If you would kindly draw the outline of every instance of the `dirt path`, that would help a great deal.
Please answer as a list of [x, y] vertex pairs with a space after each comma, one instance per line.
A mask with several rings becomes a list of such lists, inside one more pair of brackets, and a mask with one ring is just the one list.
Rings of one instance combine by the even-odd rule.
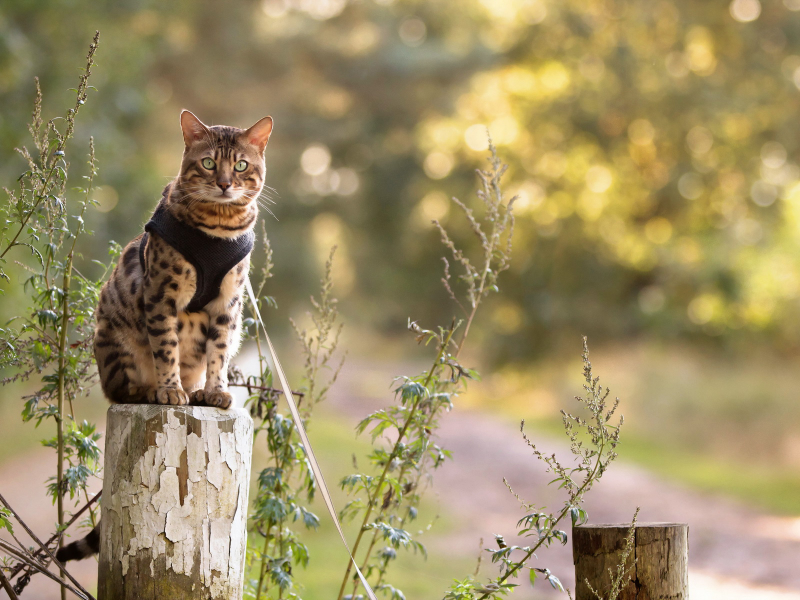
[[[617, 462], [588, 497], [587, 508], [592, 522], [628, 522], [637, 504], [642, 507], [641, 521], [682, 521], [690, 523], [691, 597], [713, 600], [800, 600], [800, 519], [777, 518], [720, 497], [700, 493], [660, 479], [639, 468]], [[426, 542], [431, 552], [458, 552], [475, 557], [480, 537], [490, 546], [497, 532], [511, 540], [515, 523], [523, 514], [501, 481], [505, 475], [518, 493], [528, 500], [555, 510], [562, 500], [557, 491], [546, 485], [550, 478], [522, 441], [516, 425], [484, 413], [457, 410], [444, 418], [440, 437], [442, 445], [454, 452], [454, 459], [437, 472], [433, 492], [439, 496], [440, 506], [464, 526], [443, 536], [433, 532]], [[41, 537], [52, 531], [55, 510], [43, 493], [30, 496], [31, 488], [39, 492], [52, 469], [52, 454], [47, 449], [37, 449], [0, 466], [0, 490]], [[394, 370], [350, 360], [328, 402], [328, 409], [337, 411], [355, 422], [384, 403]], [[539, 553], [538, 566], [547, 566], [573, 588], [571, 548], [558, 546]], [[50, 600], [59, 597], [55, 587], [42, 577], [35, 577], [23, 597], [27, 600]], [[89, 587], [96, 578], [96, 563], [92, 560], [76, 564], [74, 574]], [[569, 451], [562, 442], [528, 432], [543, 449], [563, 454]], [[512, 597], [522, 600], [551, 595], [544, 586], [535, 593], [523, 584]], [[485, 560], [482, 575], [487, 576], [490, 568]]]

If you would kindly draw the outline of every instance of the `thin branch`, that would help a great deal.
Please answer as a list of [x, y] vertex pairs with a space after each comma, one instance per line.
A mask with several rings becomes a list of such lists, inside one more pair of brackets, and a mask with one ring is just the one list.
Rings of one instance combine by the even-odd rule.
[[[255, 385], [250, 384], [246, 383], [228, 383], [228, 387], [243, 387], [249, 390], [253, 389], [261, 391], [265, 391], [281, 395], [283, 394], [283, 391], [272, 387]], [[292, 391], [292, 395], [302, 398], [305, 396], [305, 393], [297, 391]]]
[[0, 584], [7, 593], [10, 600], [18, 600], [18, 596], [14, 591], [9, 581], [5, 576], [0, 568]]
[[39, 539], [8, 503], [0, 493], [0, 501], [14, 516], [17, 521], [26, 531], [30, 537], [34, 540], [53, 562], [66, 576], [71, 581], [78, 587], [87, 599], [94, 600], [93, 596], [86, 591], [77, 580], [75, 580], [72, 576], [55, 557], [52, 553]]
[[[64, 531], [68, 528], [87, 510], [101, 497], [103, 491], [100, 491], [77, 512], [72, 517], [64, 526]], [[10, 577], [12, 580], [25, 566], [17, 564], [12, 570]], [[61, 534], [57, 532], [51, 536], [45, 544], [48, 548], [55, 540], [59, 538]], [[37, 549], [32, 555], [33, 558], [37, 558], [42, 553], [41, 549]]]
[[18, 551], [11, 545], [0, 539], [0, 548], [18, 560], [25, 562], [31, 567], [60, 584], [62, 587], [67, 589], [80, 598], [84, 600], [96, 600], [88, 592], [78, 590], [33, 560], [23, 553]]

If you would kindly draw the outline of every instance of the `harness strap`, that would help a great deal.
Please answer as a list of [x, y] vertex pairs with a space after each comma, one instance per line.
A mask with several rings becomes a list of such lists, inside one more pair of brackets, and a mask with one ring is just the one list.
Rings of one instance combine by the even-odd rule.
[[285, 398], [287, 399], [292, 416], [319, 489], [334, 523], [360, 580], [371, 600], [377, 600], [374, 592], [359, 568], [346, 540], [334, 507], [329, 491], [307, 435], [290, 387], [261, 317], [249, 277], [246, 280], [246, 287], [257, 319], [264, 333], [273, 366], [273, 372], [278, 375], [278, 389], [282, 391]]
[[145, 226], [145, 234], [140, 243], [139, 250], [140, 263], [144, 271], [145, 247], [150, 233], [155, 233], [166, 243], [181, 254], [196, 270], [196, 288], [195, 293], [186, 309], [187, 312], [196, 312], [218, 297], [223, 279], [232, 268], [251, 253], [254, 243], [255, 235], [252, 230], [234, 239], [211, 236], [173, 216], [163, 204], [159, 204], [154, 214]]

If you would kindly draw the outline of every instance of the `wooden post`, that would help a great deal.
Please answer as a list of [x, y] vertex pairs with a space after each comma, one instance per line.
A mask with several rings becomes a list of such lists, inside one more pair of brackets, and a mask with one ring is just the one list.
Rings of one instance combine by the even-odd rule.
[[[688, 525], [675, 523], [638, 523], [636, 527], [634, 549], [628, 560], [628, 567], [635, 558], [636, 564], [631, 572], [632, 580], [623, 588], [618, 600], [688, 600]], [[611, 586], [610, 568], [616, 574], [630, 524], [602, 524], [574, 527], [572, 536], [576, 581], [576, 600], [597, 600], [586, 584], [587, 578], [593, 588], [606, 599]]]
[[157, 405], [114, 405], [108, 411], [102, 503], [102, 524], [98, 592], [98, 600], [182, 600], [241, 600], [245, 573], [246, 531], [253, 427], [249, 414], [243, 409], [224, 410], [204, 407], [177, 407]]

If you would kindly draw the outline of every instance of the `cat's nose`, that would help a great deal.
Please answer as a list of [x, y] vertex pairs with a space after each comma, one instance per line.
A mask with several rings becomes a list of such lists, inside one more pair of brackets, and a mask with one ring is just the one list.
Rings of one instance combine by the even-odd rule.
[[230, 188], [231, 184], [230, 182], [226, 182], [218, 181], [217, 184], [220, 189], [224, 192], [229, 188]]

